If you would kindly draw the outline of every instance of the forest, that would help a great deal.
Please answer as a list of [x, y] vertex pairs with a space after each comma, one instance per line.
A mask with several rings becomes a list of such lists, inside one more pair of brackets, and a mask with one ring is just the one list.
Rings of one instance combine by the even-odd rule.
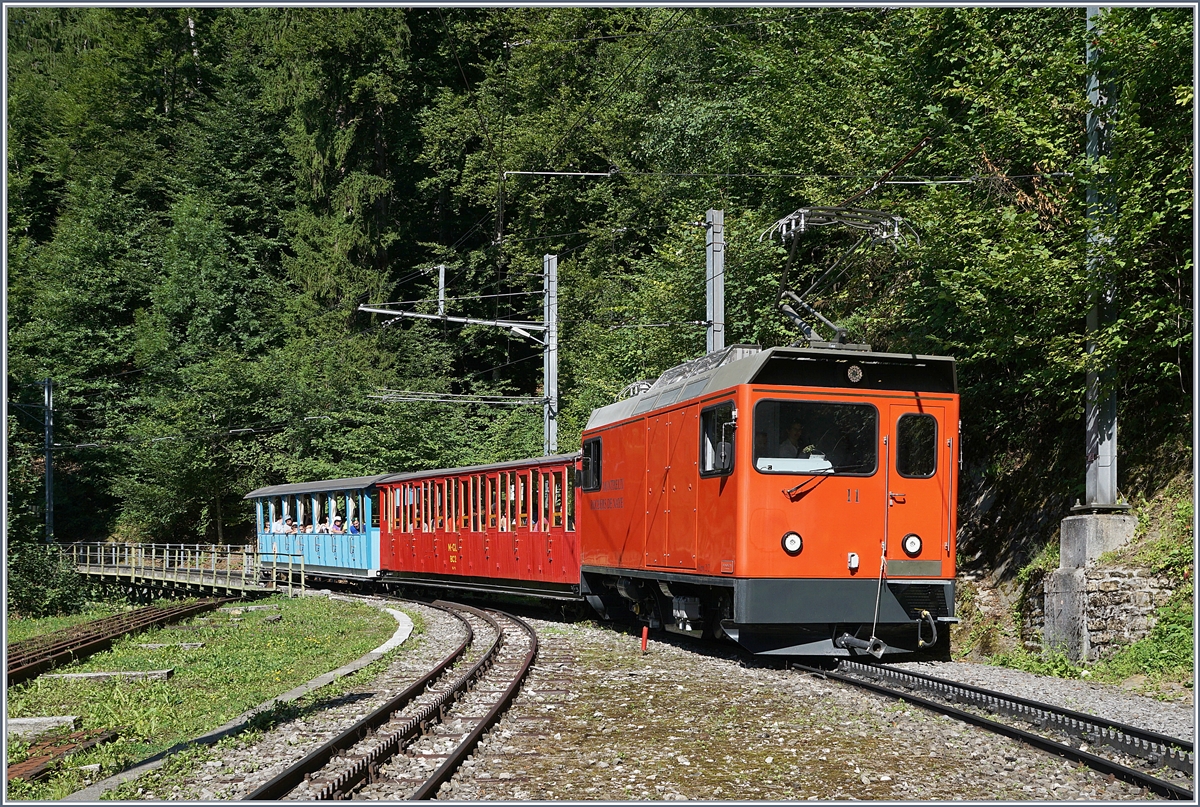
[[[843, 277], [809, 301], [874, 350], [955, 356], [963, 401], [960, 563], [1017, 568], [1039, 550], [1084, 490], [1084, 373], [1097, 367], [1119, 402], [1121, 494], [1149, 496], [1191, 465], [1193, 258], [1193, 9], [1113, 7], [1089, 36], [1083, 7], [1059, 8], [15, 8], [7, 8], [7, 509], [9, 549], [43, 539], [43, 380], [53, 381], [55, 539], [244, 543], [253, 529], [243, 494], [266, 484], [491, 462], [541, 453], [542, 408], [380, 400], [380, 389], [461, 395], [542, 395], [540, 347], [504, 329], [364, 314], [358, 306], [405, 302], [411, 311], [435, 312], [439, 265], [446, 266], [447, 314], [463, 317], [541, 320], [543, 254], [559, 256], [560, 450], [576, 450], [588, 413], [627, 386], [705, 352], [705, 210], [725, 211], [727, 344], [789, 345], [801, 334], [777, 309], [780, 288], [804, 289], [853, 243], [849, 233], [832, 228], [798, 239], [794, 256], [763, 232], [797, 208], [852, 204], [904, 217], [914, 237], [864, 250]], [[1104, 124], [1106, 155], [1086, 156], [1088, 111]], [[1101, 326], [1089, 336], [1085, 318], [1095, 299], [1104, 304]], [[1089, 271], [1088, 227], [1097, 227], [1102, 254]], [[1094, 69], [1105, 94], [1093, 111], [1086, 86]], [[1088, 218], [1088, 188], [1105, 200], [1094, 224]]]

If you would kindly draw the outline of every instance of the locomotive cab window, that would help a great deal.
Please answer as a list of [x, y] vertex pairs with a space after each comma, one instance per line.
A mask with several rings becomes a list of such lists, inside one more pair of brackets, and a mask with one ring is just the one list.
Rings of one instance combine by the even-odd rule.
[[926, 414], [904, 414], [899, 418], [896, 431], [896, 470], [902, 477], [917, 478], [927, 478], [933, 476], [936, 470], [937, 446], [937, 421], [933, 416]]
[[756, 470], [767, 473], [849, 475], [868, 476], [876, 471], [878, 450], [878, 411], [871, 404], [779, 400], [762, 400], [756, 406], [754, 412], [754, 461]]
[[700, 476], [725, 475], [731, 473], [733, 469], [736, 422], [735, 410], [732, 400], [703, 409], [701, 413], [701, 423]]
[[582, 471], [581, 490], [588, 492], [599, 490], [602, 484], [602, 445], [600, 437], [584, 441], [582, 448]]

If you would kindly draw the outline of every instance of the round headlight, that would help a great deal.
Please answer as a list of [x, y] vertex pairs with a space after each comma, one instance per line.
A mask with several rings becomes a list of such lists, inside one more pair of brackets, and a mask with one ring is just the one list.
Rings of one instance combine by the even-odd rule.
[[910, 556], [914, 556], [920, 553], [922, 546], [921, 538], [916, 533], [908, 533], [903, 539], [902, 545], [905, 552]]
[[796, 556], [802, 551], [803, 545], [802, 536], [798, 533], [793, 531], [785, 534], [782, 539], [782, 548], [789, 556]]

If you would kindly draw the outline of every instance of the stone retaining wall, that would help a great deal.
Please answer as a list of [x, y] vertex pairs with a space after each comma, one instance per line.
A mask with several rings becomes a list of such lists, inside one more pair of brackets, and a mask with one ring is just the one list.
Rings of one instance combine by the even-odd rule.
[[[1157, 608], [1166, 603], [1174, 588], [1170, 582], [1145, 570], [1126, 568], [1091, 568], [1084, 569], [1086, 601], [1087, 661], [1092, 662], [1113, 655], [1119, 648], [1145, 638], [1153, 627]], [[1022, 616], [1022, 642], [1031, 653], [1044, 650], [1045, 602], [1043, 594], [1045, 583], [1044, 579], [1031, 581]]]
[[1154, 625], [1156, 609], [1166, 603], [1174, 587], [1166, 580], [1143, 570], [1116, 568], [1088, 569], [1086, 589], [1088, 598], [1087, 623], [1091, 648], [1090, 660], [1095, 660], [1112, 654], [1118, 647], [1130, 644], [1147, 636]]

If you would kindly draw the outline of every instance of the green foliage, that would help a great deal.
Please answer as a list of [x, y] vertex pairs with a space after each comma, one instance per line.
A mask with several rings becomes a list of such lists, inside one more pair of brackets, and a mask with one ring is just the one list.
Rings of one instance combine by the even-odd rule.
[[1091, 676], [1091, 672], [1073, 663], [1061, 652], [1053, 652], [1042, 654], [1034, 654], [1020, 647], [1020, 649], [998, 653], [989, 658], [989, 662], [997, 666], [1007, 667], [1041, 675], [1072, 679]]
[[[1083, 373], [1093, 365], [1114, 368], [1105, 382], [1138, 417], [1121, 420], [1126, 495], [1151, 494], [1188, 463], [1192, 349], [1191, 18], [1185, 9], [1117, 8], [1105, 13], [1102, 66], [1115, 100], [1101, 111], [1112, 131], [1110, 156], [1094, 165], [1085, 160], [1085, 32], [1083, 8], [206, 8], [14, 8], [8, 29], [9, 386], [12, 403], [36, 404], [36, 380], [55, 379], [57, 526], [60, 539], [247, 541], [253, 516], [241, 495], [265, 484], [503, 460], [540, 451], [539, 411], [377, 401], [377, 388], [536, 396], [540, 381], [539, 346], [501, 329], [380, 318], [357, 312], [359, 304], [433, 298], [439, 262], [447, 266], [451, 313], [482, 318], [540, 319], [542, 255], [560, 255], [560, 448], [573, 450], [590, 411], [626, 386], [703, 353], [704, 292], [704, 210], [726, 210], [726, 341], [785, 345], [799, 336], [775, 308], [780, 283], [803, 290], [851, 243], [843, 232], [805, 236], [786, 279], [781, 245], [758, 237], [773, 221], [802, 205], [835, 205], [853, 197], [929, 135], [900, 173], [978, 178], [969, 184], [881, 186], [853, 203], [904, 215], [921, 237], [893, 253], [878, 246], [811, 302], [878, 349], [958, 357], [969, 487], [999, 491], [989, 522], [968, 522], [960, 546], [966, 555], [1035, 554], [1056, 518], [1026, 524], [1029, 512], [1059, 514], [1080, 494]], [[40, 521], [40, 423], [15, 409], [9, 425], [9, 536], [33, 540]], [[1085, 187], [1095, 179], [1119, 204], [1102, 273], [1087, 271]], [[1085, 351], [1085, 310], [1101, 285], [1116, 290], [1094, 353]], [[596, 172], [606, 177], [528, 175], [519, 171]]]
[[87, 585], [68, 562], [64, 561], [56, 547], [46, 545], [10, 543], [6, 556], [6, 573], [8, 613], [12, 616], [34, 618], [75, 613], [82, 609], [88, 598]]

